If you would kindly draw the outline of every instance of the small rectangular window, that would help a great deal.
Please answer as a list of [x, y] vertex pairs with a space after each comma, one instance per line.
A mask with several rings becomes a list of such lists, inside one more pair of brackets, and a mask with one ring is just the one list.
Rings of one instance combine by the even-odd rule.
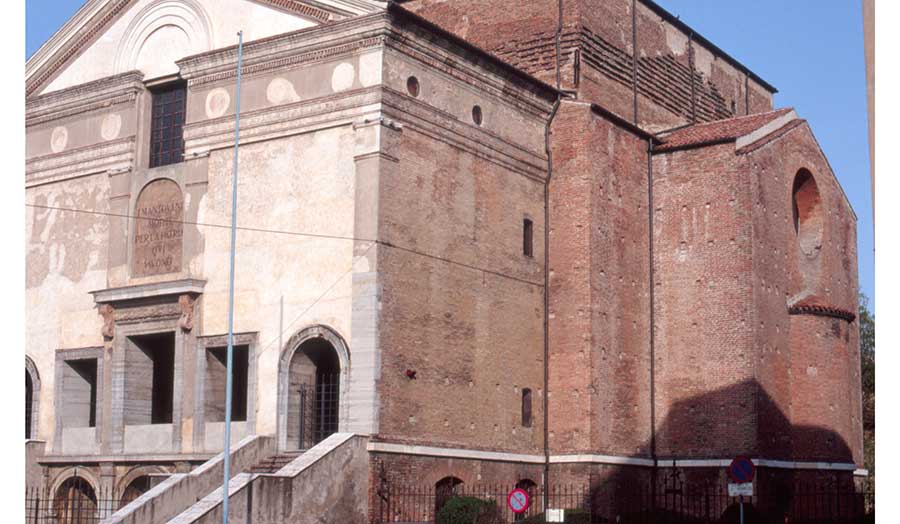
[[532, 427], [532, 391], [528, 388], [524, 388], [522, 391], [522, 427]]
[[[227, 347], [217, 347], [207, 349], [206, 358], [206, 372], [205, 389], [206, 393], [205, 412], [205, 418], [207, 422], [225, 422], [225, 402], [227, 367]], [[235, 345], [233, 349], [232, 372], [232, 421], [247, 421], [247, 416], [249, 351], [247, 345]]]
[[151, 131], [150, 142], [150, 168], [182, 162], [184, 153], [183, 130], [185, 118], [186, 96], [185, 83], [167, 85], [152, 91]]
[[130, 343], [125, 356], [125, 425], [162, 424], [170, 424], [173, 420], [174, 395], [175, 341], [175, 332], [160, 333], [130, 337]]
[[66, 366], [63, 372], [62, 403], [61, 410], [64, 427], [96, 427], [97, 381], [97, 359], [65, 360]]
[[529, 257], [533, 257], [533, 221], [528, 218], [524, 219], [523, 232], [523, 251], [524, 255]]

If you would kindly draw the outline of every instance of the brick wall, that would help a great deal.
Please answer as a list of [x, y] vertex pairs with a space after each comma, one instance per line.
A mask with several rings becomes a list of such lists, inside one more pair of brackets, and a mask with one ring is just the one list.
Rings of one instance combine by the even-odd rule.
[[[688, 28], [674, 25], [655, 8], [641, 1], [636, 2], [636, 16], [632, 18], [632, 0], [563, 0], [562, 5], [562, 32], [560, 38], [561, 88], [579, 91], [579, 97], [592, 101], [629, 120], [635, 119], [633, 41], [637, 41], [637, 122], [646, 129], [659, 130], [695, 121], [708, 121], [771, 110], [773, 101], [770, 89], [749, 75], [720, 51], [706, 44]], [[470, 0], [452, 3], [433, 0], [412, 0], [404, 6], [541, 79], [555, 85], [556, 73], [556, 34], [560, 19], [559, 1], [547, 0], [510, 4], [501, 0]]]
[[[543, 307], [543, 183], [442, 140], [435, 139], [409, 126], [386, 143], [386, 153], [396, 158], [381, 175], [380, 226], [382, 240], [429, 256], [391, 248], [381, 250], [378, 263], [384, 290], [381, 313], [380, 436], [396, 440], [533, 453], [543, 450]], [[533, 390], [533, 427], [522, 427], [521, 400], [523, 387]], [[525, 217], [534, 220], [534, 257], [524, 256], [522, 230]], [[407, 369], [417, 372], [414, 380], [406, 376]]]
[[[857, 291], [855, 217], [806, 123], [797, 122], [761, 142], [736, 152], [734, 142], [654, 156], [654, 191], [656, 287], [656, 388], [659, 454], [702, 458], [727, 457], [739, 451], [772, 459], [861, 463], [861, 437], [858, 340], [858, 325], [839, 318], [789, 313], [789, 305], [807, 296], [835, 311], [855, 312]], [[792, 192], [798, 170], [807, 169], [814, 177], [821, 195], [822, 247], [812, 258], [800, 248], [794, 224]]]
[[[788, 314], [787, 305], [805, 295], [816, 296], [821, 304], [856, 313], [858, 287], [856, 235], [856, 218], [808, 126], [803, 123], [776, 139], [747, 152], [743, 172], [752, 183], [754, 239], [753, 243], [754, 291], [758, 320], [755, 326], [756, 345], [760, 349], [759, 382], [772, 398], [780, 411], [787, 414], [792, 426], [792, 455], [799, 459], [816, 459], [862, 463], [858, 323], [830, 317]], [[800, 248], [793, 221], [792, 192], [795, 177], [800, 169], [807, 169], [814, 178], [821, 199], [822, 243], [818, 255], [810, 259]], [[785, 452], [785, 446], [776, 437], [785, 428], [767, 427], [767, 416], [761, 429], [766, 450], [774, 456]]]
[[554, 172], [551, 182], [550, 301], [550, 444], [553, 454], [583, 451], [614, 455], [647, 455], [649, 442], [649, 267], [647, 201], [647, 141], [601, 117], [585, 103], [563, 102], [553, 124], [552, 141]]

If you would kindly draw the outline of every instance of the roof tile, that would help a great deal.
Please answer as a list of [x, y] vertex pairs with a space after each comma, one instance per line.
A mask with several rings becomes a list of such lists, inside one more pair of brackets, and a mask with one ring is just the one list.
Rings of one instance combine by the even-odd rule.
[[656, 153], [733, 141], [740, 137], [748, 134], [791, 112], [793, 108], [784, 108], [779, 110], [688, 126], [657, 137], [662, 142], [653, 149]]

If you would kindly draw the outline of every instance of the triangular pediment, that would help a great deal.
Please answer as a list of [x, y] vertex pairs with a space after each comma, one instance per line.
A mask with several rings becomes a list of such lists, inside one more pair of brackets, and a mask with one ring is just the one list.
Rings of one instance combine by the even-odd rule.
[[74, 86], [129, 71], [140, 70], [148, 80], [174, 74], [179, 70], [174, 62], [187, 56], [237, 44], [237, 31], [243, 31], [245, 42], [260, 39], [382, 9], [385, 4], [376, 0], [89, 0], [66, 24], [43, 45], [26, 63], [26, 96], [33, 96]]

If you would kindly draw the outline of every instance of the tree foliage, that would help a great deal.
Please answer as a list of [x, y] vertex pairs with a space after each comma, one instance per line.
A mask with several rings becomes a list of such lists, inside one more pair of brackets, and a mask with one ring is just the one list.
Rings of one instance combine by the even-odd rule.
[[860, 292], [859, 299], [859, 314], [858, 318], [860, 337], [860, 361], [863, 417], [864, 443], [864, 457], [865, 467], [869, 470], [872, 480], [874, 480], [875, 466], [874, 446], [875, 440], [875, 319], [868, 306], [869, 302], [868, 298]]
[[864, 294], [860, 293], [859, 298], [860, 361], [862, 391], [863, 395], [863, 405], [864, 411], [863, 415], [864, 427], [868, 430], [874, 430], [875, 421], [874, 416], [875, 376], [875, 319], [868, 307], [869, 300]]

